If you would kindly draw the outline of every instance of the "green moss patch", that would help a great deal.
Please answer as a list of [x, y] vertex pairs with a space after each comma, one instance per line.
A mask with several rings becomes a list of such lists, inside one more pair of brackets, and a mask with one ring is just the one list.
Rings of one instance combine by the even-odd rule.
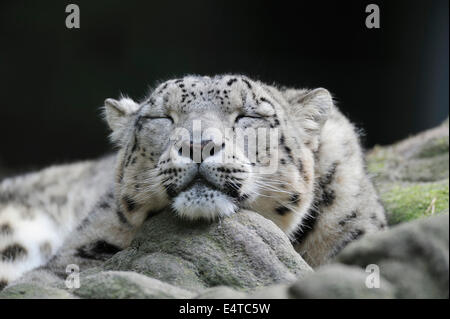
[[382, 194], [382, 198], [387, 210], [389, 224], [392, 225], [402, 222], [409, 221], [434, 214], [438, 214], [445, 211], [448, 211], [449, 205], [449, 179], [441, 182], [411, 185], [401, 186], [403, 185], [398, 185], [394, 186]]

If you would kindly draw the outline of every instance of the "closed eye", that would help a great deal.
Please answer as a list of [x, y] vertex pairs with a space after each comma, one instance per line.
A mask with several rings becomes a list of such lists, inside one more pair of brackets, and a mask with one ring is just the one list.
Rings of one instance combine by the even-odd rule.
[[264, 117], [256, 115], [240, 115], [236, 117], [235, 122], [239, 122], [241, 120], [246, 118], [255, 119], [264, 119]]
[[172, 117], [170, 116], [145, 116], [142, 118], [149, 120], [166, 119], [170, 121], [172, 122], [170, 123], [174, 123], [174, 121]]

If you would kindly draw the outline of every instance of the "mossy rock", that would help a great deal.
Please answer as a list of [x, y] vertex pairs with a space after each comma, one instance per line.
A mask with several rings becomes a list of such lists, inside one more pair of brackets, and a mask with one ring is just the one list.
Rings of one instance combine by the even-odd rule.
[[400, 185], [393, 184], [389, 189], [384, 191], [382, 195], [382, 199], [387, 211], [388, 220], [390, 225], [396, 224], [428, 216], [437, 215], [448, 211], [449, 205], [449, 179], [434, 183], [424, 183]]
[[449, 211], [449, 125], [447, 120], [440, 126], [399, 142], [393, 145], [383, 147], [377, 146], [367, 154], [367, 169], [372, 176], [386, 209], [388, 220], [391, 225]]

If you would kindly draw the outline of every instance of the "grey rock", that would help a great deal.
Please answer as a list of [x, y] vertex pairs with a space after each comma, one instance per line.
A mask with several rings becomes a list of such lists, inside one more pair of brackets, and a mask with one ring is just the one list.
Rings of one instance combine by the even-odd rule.
[[71, 299], [75, 298], [71, 293], [65, 290], [50, 286], [49, 284], [41, 283], [29, 282], [31, 283], [22, 283], [11, 285], [9, 286], [0, 293], [0, 299]]
[[448, 212], [449, 206], [449, 124], [448, 120], [439, 126], [389, 146], [382, 147], [378, 146], [371, 150], [367, 155], [367, 165], [369, 172], [373, 175], [373, 179], [386, 209], [389, 224], [392, 225], [436, 214]]
[[189, 298], [193, 297], [193, 293], [189, 291], [185, 290], [146, 276], [133, 272], [107, 271], [103, 271], [95, 274], [81, 276], [80, 281], [80, 288], [74, 289], [72, 293], [82, 298], [107, 299], [148, 299]]
[[0, 298], [189, 298], [196, 297], [201, 298], [241, 298], [245, 296], [244, 292], [269, 285], [294, 282], [298, 278], [313, 271], [303, 259], [296, 253], [285, 234], [274, 224], [257, 213], [246, 211], [242, 211], [229, 218], [213, 223], [199, 222], [195, 223], [183, 221], [176, 217], [170, 212], [163, 212], [147, 221], [137, 235], [130, 247], [118, 253], [104, 263], [91, 263], [87, 261], [83, 265], [92, 267], [80, 273], [80, 289], [67, 289], [63, 280], [67, 275], [62, 264], [52, 263], [46, 267], [32, 271], [0, 293]]
[[63, 279], [51, 271], [47, 269], [42, 267], [31, 271], [25, 274], [20, 278], [13, 283], [16, 284], [31, 283], [39, 284], [44, 286], [48, 285], [58, 287], [63, 285]]
[[369, 171], [375, 174], [375, 180], [377, 184], [384, 181], [425, 182], [436, 181], [449, 178], [449, 122], [445, 121], [444, 123], [437, 127], [418, 134], [414, 136], [401, 141], [392, 145], [383, 147], [377, 146], [369, 152], [367, 156]]
[[358, 241], [351, 244], [345, 248], [337, 258], [337, 262], [347, 265], [357, 266], [365, 269], [367, 265], [374, 264], [378, 266], [382, 277], [389, 281], [396, 289], [395, 298], [449, 298], [449, 217], [447, 213], [439, 216], [428, 218], [400, 225], [387, 232], [367, 236]]
[[[316, 272], [306, 275], [293, 284], [284, 284], [266, 287], [247, 294], [244, 298], [254, 298], [271, 299], [282, 298], [321, 299], [392, 298], [449, 298], [449, 215], [442, 215], [412, 222], [401, 225], [384, 232], [364, 237], [346, 247], [334, 263], [318, 268]], [[379, 272], [379, 286], [373, 286], [374, 281], [369, 280], [376, 276], [373, 265]]]
[[246, 293], [225, 286], [216, 286], [218, 287], [209, 288], [204, 290], [194, 298], [198, 299], [242, 299], [247, 297]]
[[324, 266], [315, 273], [297, 282], [288, 289], [288, 294], [290, 298], [310, 299], [374, 299], [395, 298], [395, 289], [388, 281], [381, 277], [379, 288], [373, 287], [371, 288], [366, 285], [366, 281], [369, 274], [357, 267], [351, 267], [338, 264]]
[[217, 223], [191, 223], [180, 220], [169, 212], [165, 212], [150, 219], [141, 230], [129, 248], [117, 254], [105, 263], [104, 268], [108, 270], [132, 270], [174, 285], [195, 291], [200, 291], [205, 288], [220, 286], [225, 286], [238, 289], [250, 289], [282, 282], [290, 282], [312, 270], [295, 251], [284, 233], [272, 222], [253, 212], [247, 211], [242, 211]]

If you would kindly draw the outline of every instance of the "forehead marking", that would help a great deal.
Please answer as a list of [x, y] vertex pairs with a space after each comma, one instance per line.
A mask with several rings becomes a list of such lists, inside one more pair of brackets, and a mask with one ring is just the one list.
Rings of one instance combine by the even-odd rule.
[[223, 86], [230, 87], [239, 82], [246, 84], [239, 89], [242, 102], [242, 107], [255, 111], [258, 107], [259, 111], [269, 116], [273, 116], [275, 112], [275, 107], [272, 101], [261, 95], [262, 91], [272, 98], [274, 97], [262, 87], [255, 91], [255, 89], [250, 80], [244, 77], [236, 76], [230, 78], [229, 76], [222, 76], [213, 80], [210, 78], [187, 78], [170, 80], [163, 84], [160, 89], [150, 96], [147, 102], [151, 107], [161, 103], [167, 103], [171, 94], [171, 90], [179, 90], [180, 98], [178, 102], [174, 101], [177, 110], [185, 112], [189, 112], [189, 107], [195, 100], [199, 100], [203, 106], [203, 110], [208, 101], [212, 102], [216, 101], [217, 105], [226, 107], [226, 111], [230, 111], [229, 107], [232, 103], [229, 94], [237, 89], [224, 89]]

